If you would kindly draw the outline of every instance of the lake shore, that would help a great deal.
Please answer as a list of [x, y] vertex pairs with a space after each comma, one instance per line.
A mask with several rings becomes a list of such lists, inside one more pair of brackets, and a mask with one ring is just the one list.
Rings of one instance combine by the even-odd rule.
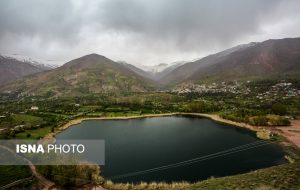
[[174, 112], [174, 113], [154, 114], [149, 114], [132, 116], [128, 116], [110, 117], [92, 117], [80, 118], [72, 120], [55, 130], [55, 131], [48, 134], [43, 138], [46, 139], [51, 139], [55, 138], [55, 135], [75, 125], [79, 124], [83, 121], [90, 120], [122, 120], [135, 119], [151, 117], [157, 117], [172, 116], [177, 115], [196, 116], [203, 117], [211, 119], [215, 121], [223, 123], [228, 124], [235, 127], [245, 128], [254, 132], [260, 132], [266, 128], [262, 127], [258, 127], [249, 125], [249, 124], [231, 121], [231, 120], [224, 119], [219, 116], [215, 114], [194, 113], [193, 113]]
[[55, 130], [55, 131], [48, 134], [43, 138], [45, 139], [51, 139], [57, 134], [75, 125], [79, 124], [83, 121], [90, 120], [122, 120], [135, 119], [151, 117], [160, 117], [167, 116], [178, 115], [178, 113], [167, 113], [163, 114], [149, 114], [132, 116], [128, 116], [110, 117], [92, 117], [80, 118], [72, 120]]
[[271, 134], [275, 134], [284, 137], [285, 141], [281, 144], [288, 145], [292, 144], [300, 151], [300, 120], [293, 121], [291, 126], [281, 127], [277, 127], [271, 128], [273, 127], [254, 126], [241, 122], [237, 122], [225, 119], [216, 114], [193, 113], [173, 112], [175, 113], [154, 114], [150, 114], [131, 116], [106, 117], [92, 117], [80, 118], [72, 120], [57, 129], [53, 132], [46, 135], [43, 139], [48, 140], [55, 138], [55, 136], [68, 128], [81, 123], [82, 121], [91, 120], [122, 120], [135, 119], [151, 117], [159, 117], [179, 115], [194, 116], [203, 117], [211, 119], [215, 121], [230, 125], [234, 127], [244, 128], [249, 130], [255, 132], [258, 138], [266, 140], [270, 139]]
[[[262, 135], [267, 134], [271, 135], [272, 133], [282, 137], [285, 139], [282, 144], [285, 146], [294, 145], [299, 151], [300, 149], [300, 120], [294, 120], [291, 122], [291, 126], [283, 126], [279, 127], [273, 126], [275, 127], [269, 126], [265, 126], [267, 127], [261, 126], [253, 126], [245, 123], [233, 121], [221, 118], [219, 115], [213, 114], [192, 113], [190, 114], [193, 115], [197, 115], [209, 118], [215, 121], [221, 122], [227, 124], [237, 127], [245, 128], [257, 133], [257, 137], [263, 139], [265, 138], [263, 137], [264, 138], [259, 137], [261, 133]], [[188, 115], [191, 113], [180, 113], [183, 115]]]
[[245, 128], [250, 130], [256, 132], [263, 128], [264, 127], [258, 127], [250, 125], [245, 123], [232, 121], [230, 120], [225, 119], [216, 114], [212, 114], [196, 113], [178, 113], [181, 115], [187, 115], [196, 116], [205, 117], [213, 120], [219, 122], [231, 125], [237, 127]]

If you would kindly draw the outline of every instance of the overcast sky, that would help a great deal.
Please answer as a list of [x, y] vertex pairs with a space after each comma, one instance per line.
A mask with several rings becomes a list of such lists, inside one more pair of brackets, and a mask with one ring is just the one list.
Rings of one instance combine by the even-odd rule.
[[183, 60], [191, 60], [205, 56], [242, 43], [248, 43], [252, 41], [262, 41], [272, 38], [300, 37], [300, 0], [294, 0], [157, 0], [69, 0], [0, 0], [0, 54], [18, 54], [49, 61], [55, 64], [61, 64], [72, 59], [91, 53], [98, 53], [116, 61], [122, 60], [133, 64], [154, 65], [165, 62], [166, 63]]

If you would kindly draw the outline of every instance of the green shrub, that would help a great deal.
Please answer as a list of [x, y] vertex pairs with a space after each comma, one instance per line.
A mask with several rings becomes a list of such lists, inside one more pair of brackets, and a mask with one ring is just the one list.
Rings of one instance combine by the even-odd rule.
[[290, 121], [287, 119], [281, 116], [275, 115], [268, 115], [266, 116], [254, 116], [249, 118], [249, 124], [256, 126], [286, 126], [290, 125]]
[[277, 126], [286, 126], [290, 125], [290, 121], [287, 119], [281, 116], [271, 116], [270, 115], [269, 120], [270, 125]]
[[231, 114], [221, 114], [220, 116], [225, 119], [238, 122], [246, 122], [248, 121], [246, 117], [241, 117], [233, 113]]
[[258, 126], [264, 126], [268, 125], [268, 121], [269, 119], [265, 116], [254, 116], [250, 118], [249, 117], [249, 122], [251, 125]]

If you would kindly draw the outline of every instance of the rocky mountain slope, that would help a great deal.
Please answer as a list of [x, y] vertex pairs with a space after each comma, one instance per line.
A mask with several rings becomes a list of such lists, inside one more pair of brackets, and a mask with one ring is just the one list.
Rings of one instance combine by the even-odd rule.
[[300, 38], [286, 38], [288, 39], [269, 40], [259, 43], [252, 43], [235, 47], [203, 58], [197, 61], [184, 64], [161, 78], [160, 82], [164, 84], [177, 84], [185, 81], [228, 80], [240, 79], [250, 77], [265, 77], [271, 75], [278, 75], [296, 72], [296, 71], [300, 71]]
[[90, 54], [68, 62], [62, 66], [52, 70], [38, 74], [32, 75], [9, 85], [3, 86], [0, 90], [5, 93], [23, 95], [37, 95], [60, 96], [69, 96], [84, 95], [92, 93], [110, 93], [133, 92], [139, 92], [146, 91], [152, 88], [152, 81], [146, 79], [121, 64], [115, 62], [103, 56], [95, 54]]

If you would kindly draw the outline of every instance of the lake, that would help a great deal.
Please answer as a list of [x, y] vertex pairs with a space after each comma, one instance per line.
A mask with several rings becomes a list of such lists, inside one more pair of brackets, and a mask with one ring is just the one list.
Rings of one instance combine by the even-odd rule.
[[194, 182], [209, 178], [212, 176], [217, 177], [243, 173], [257, 169], [281, 164], [286, 162], [284, 158], [284, 152], [281, 147], [273, 143], [267, 144], [267, 142], [257, 139], [255, 133], [245, 129], [235, 127], [214, 121], [206, 118], [181, 116], [167, 116], [163, 117], [157, 117], [122, 120], [92, 120], [84, 121], [80, 124], [73, 126], [57, 135], [57, 139], [105, 139], [105, 165], [101, 166], [102, 174], [106, 179], [111, 179], [115, 182], [130, 182], [137, 183], [141, 181], [151, 182], [152, 181], [163, 182], [182, 181]]

